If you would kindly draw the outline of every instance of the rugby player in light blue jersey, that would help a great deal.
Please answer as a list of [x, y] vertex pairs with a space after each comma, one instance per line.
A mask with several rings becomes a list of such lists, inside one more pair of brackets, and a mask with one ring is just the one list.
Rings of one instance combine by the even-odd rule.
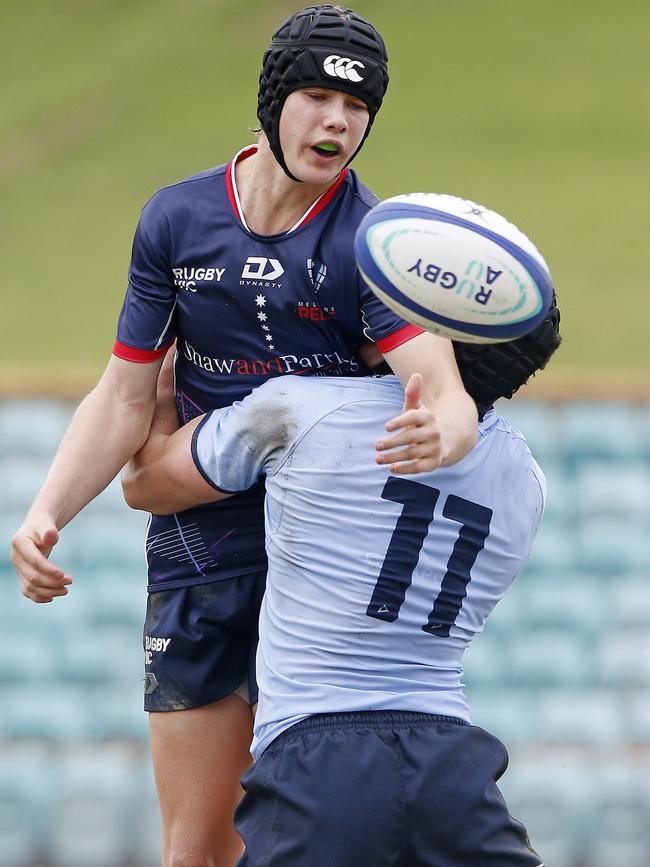
[[162, 513], [226, 497], [265, 479], [268, 580], [261, 612], [257, 670], [259, 697], [252, 751], [257, 762], [242, 778], [246, 794], [236, 816], [247, 849], [240, 865], [276, 867], [399, 867], [537, 867], [541, 864], [522, 825], [511, 817], [496, 785], [508, 763], [504, 745], [473, 724], [462, 684], [462, 654], [528, 559], [544, 507], [545, 481], [521, 434], [490, 407], [496, 397], [508, 397], [547, 361], [559, 344], [559, 310], [554, 306], [543, 324], [529, 336], [497, 346], [455, 346], [463, 383], [478, 405], [480, 421], [479, 443], [457, 464], [415, 477], [394, 476], [368, 457], [373, 446], [381, 447], [387, 413], [418, 412], [422, 378], [414, 374], [404, 393], [396, 377], [309, 380], [293, 377], [273, 379], [230, 408], [213, 411], [172, 434], [162, 408], [153, 435], [124, 478], [129, 504]]

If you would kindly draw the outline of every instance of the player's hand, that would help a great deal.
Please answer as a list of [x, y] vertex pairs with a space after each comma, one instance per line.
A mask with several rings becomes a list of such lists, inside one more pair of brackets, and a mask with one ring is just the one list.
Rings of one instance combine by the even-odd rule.
[[443, 444], [440, 430], [435, 414], [421, 403], [423, 383], [422, 376], [416, 372], [410, 378], [406, 386], [404, 403], [402, 413], [386, 423], [386, 430], [390, 432], [397, 431], [395, 435], [377, 441], [375, 447], [379, 454], [375, 460], [380, 464], [389, 464], [389, 471], [393, 474], [413, 474], [432, 471], [440, 467], [443, 456]]
[[52, 602], [55, 597], [68, 595], [67, 586], [72, 583], [72, 578], [60, 568], [49, 561], [50, 552], [59, 539], [59, 533], [54, 523], [47, 514], [29, 515], [12, 539], [11, 559], [20, 580], [22, 594], [38, 603]]

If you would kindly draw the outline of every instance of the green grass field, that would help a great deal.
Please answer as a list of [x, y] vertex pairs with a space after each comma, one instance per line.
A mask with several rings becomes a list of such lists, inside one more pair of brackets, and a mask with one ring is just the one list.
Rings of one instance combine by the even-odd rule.
[[[472, 198], [506, 214], [533, 238], [551, 265], [563, 314], [564, 345], [549, 372], [551, 382], [612, 383], [650, 393], [648, 213], [648, 155], [650, 116], [647, 107], [650, 17], [645, 0], [576, 2], [509, 0], [440, 0], [434, 2], [359, 0], [354, 7], [381, 28], [389, 47], [391, 80], [387, 99], [355, 168], [380, 197], [418, 190], [448, 192]], [[0, 66], [0, 245], [3, 309], [0, 340], [0, 390], [84, 385], [98, 375], [108, 357], [125, 286], [131, 240], [141, 206], [158, 187], [225, 160], [251, 137], [261, 54], [274, 27], [301, 3], [216, 0], [6, 0], [0, 5], [0, 28], [5, 37]]]

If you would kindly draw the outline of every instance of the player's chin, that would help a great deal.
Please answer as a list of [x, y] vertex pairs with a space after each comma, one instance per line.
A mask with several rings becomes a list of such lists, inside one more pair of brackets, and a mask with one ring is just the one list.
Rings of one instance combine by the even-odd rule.
[[302, 182], [315, 185], [320, 185], [332, 182], [339, 176], [345, 164], [345, 160], [343, 156], [338, 155], [334, 158], [324, 159], [316, 155], [307, 154], [304, 159], [300, 160], [300, 165], [295, 172], [289, 167], [296, 176], [300, 178]]

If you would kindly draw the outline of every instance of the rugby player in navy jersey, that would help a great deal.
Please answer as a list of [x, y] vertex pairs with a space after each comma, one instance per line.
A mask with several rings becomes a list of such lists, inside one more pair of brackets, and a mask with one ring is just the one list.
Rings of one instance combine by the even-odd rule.
[[[387, 310], [360, 280], [353, 257], [353, 236], [360, 221], [377, 200], [348, 167], [368, 134], [388, 86], [387, 57], [382, 37], [371, 24], [351, 11], [316, 5], [291, 16], [278, 30], [264, 56], [258, 98], [259, 142], [240, 151], [230, 162], [160, 190], [144, 207], [134, 240], [127, 293], [119, 319], [114, 353], [96, 388], [83, 400], [62, 442], [45, 483], [13, 541], [12, 557], [25, 595], [43, 604], [67, 593], [71, 577], [48, 558], [62, 528], [105, 487], [146, 440], [155, 404], [156, 379], [165, 351], [175, 337], [178, 345], [176, 376], [178, 417], [181, 422], [244, 397], [256, 386], [278, 375], [354, 376], [365, 373], [358, 349], [368, 336], [376, 341], [404, 386], [415, 369], [423, 373], [425, 412], [396, 417], [383, 459], [392, 464], [391, 445], [408, 446], [413, 471], [425, 471], [460, 460], [477, 441], [476, 409], [460, 382], [451, 344], [404, 323]], [[145, 630], [145, 707], [150, 713], [152, 752], [162, 813], [164, 865], [230, 864], [240, 847], [230, 819], [240, 795], [239, 776], [248, 763], [255, 683], [248, 683], [266, 567], [261, 486], [229, 502], [151, 518], [146, 545], [150, 589]]]
[[246, 794], [237, 812], [237, 824], [246, 845], [243, 867], [541, 867], [523, 826], [511, 817], [496, 785], [508, 762], [504, 745], [473, 724], [461, 681], [463, 652], [527, 560], [544, 507], [545, 481], [521, 434], [490, 407], [499, 396], [508, 397], [548, 360], [559, 344], [559, 312], [555, 306], [535, 333], [497, 346], [456, 346], [462, 379], [477, 403], [480, 419], [478, 444], [462, 461], [432, 473], [405, 478], [391, 474], [368, 457], [388, 411], [419, 410], [421, 379], [414, 374], [404, 392], [395, 376], [311, 380], [286, 377], [268, 382], [233, 407], [214, 411], [178, 430], [171, 392], [167, 399], [162, 379], [159, 407], [148, 443], [128, 467], [123, 480], [128, 501], [135, 507], [165, 512], [228, 496], [266, 478], [266, 539], [269, 569], [260, 622], [257, 668], [259, 695], [252, 749], [256, 762], [243, 779]]

